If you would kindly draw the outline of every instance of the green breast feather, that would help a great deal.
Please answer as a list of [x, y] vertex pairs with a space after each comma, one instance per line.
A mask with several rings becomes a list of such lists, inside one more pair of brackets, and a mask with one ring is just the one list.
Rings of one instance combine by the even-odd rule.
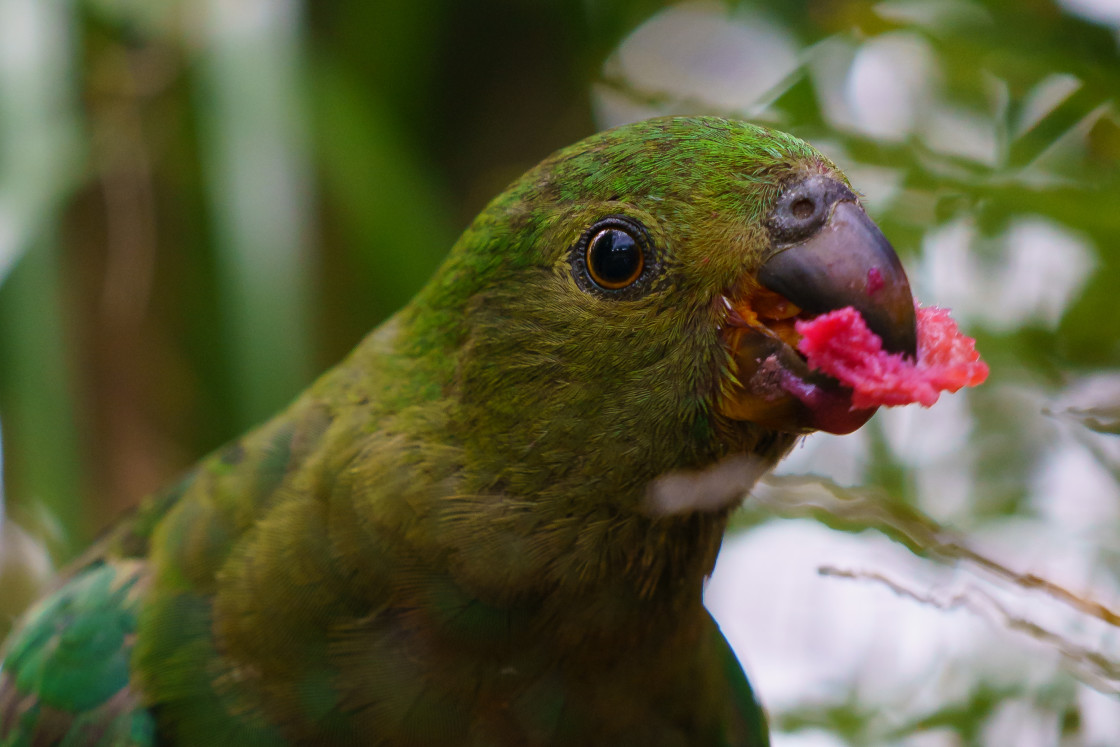
[[606, 131], [552, 155], [497, 197], [468, 228], [425, 290], [277, 417], [205, 459], [174, 487], [148, 500], [70, 570], [57, 590], [28, 613], [5, 645], [0, 673], [0, 747], [23, 745], [767, 745], [765, 719], [744, 674], [700, 600], [728, 519], [757, 475], [780, 460], [799, 435], [818, 428], [852, 430], [871, 413], [850, 414], [844, 387], [808, 371], [790, 346], [793, 320], [853, 304], [882, 338], [903, 351], [913, 344], [913, 308], [904, 275], [886, 273], [882, 293], [854, 293], [853, 278], [898, 263], [839, 170], [810, 146], [781, 132], [714, 118], [667, 118]]

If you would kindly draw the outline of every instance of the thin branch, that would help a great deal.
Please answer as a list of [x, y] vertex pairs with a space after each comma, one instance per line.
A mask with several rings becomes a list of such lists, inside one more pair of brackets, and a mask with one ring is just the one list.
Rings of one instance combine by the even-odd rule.
[[881, 584], [897, 595], [937, 609], [947, 611], [965, 609], [989, 621], [1022, 633], [1056, 650], [1081, 673], [1083, 681], [1100, 691], [1111, 694], [1120, 694], [1120, 662], [1098, 652], [1077, 644], [1060, 634], [1024, 617], [1012, 613], [989, 593], [975, 586], [968, 586], [965, 591], [944, 597], [918, 592], [879, 572], [841, 569], [833, 566], [823, 566], [818, 570], [822, 576], [863, 581]]
[[[789, 516], [814, 516], [830, 526], [845, 525], [838, 528], [873, 529], [906, 546], [916, 554], [948, 563], [964, 561], [997, 578], [1025, 590], [1040, 592], [1081, 613], [1095, 618], [1120, 629], [1120, 613], [1098, 601], [1084, 597], [1035, 574], [1018, 572], [969, 547], [962, 538], [910, 506], [886, 500], [871, 493], [846, 488], [822, 477], [770, 476], [763, 480], [765, 484], [784, 489], [771, 496], [768, 491], [752, 494], [752, 501], [759, 501], [778, 514]], [[821, 487], [830, 496], [815, 498], [788, 489], [807, 486]]]

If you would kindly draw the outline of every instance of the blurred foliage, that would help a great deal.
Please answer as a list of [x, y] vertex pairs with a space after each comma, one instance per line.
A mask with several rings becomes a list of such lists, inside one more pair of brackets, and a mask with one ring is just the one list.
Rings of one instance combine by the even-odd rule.
[[[966, 532], [1050, 515], [1039, 470], [1070, 450], [1089, 455], [1094, 488], [1120, 485], [1120, 458], [1114, 445], [1120, 374], [1120, 119], [1117, 15], [1092, 18], [1054, 0], [745, 0], [677, 5], [651, 0], [297, 2], [293, 0], [0, 0], [0, 402], [7, 523], [21, 538], [0, 545], [0, 629], [25, 600], [7, 567], [24, 563], [22, 583], [43, 578], [44, 559], [22, 530], [45, 541], [56, 563], [69, 559], [115, 516], [204, 453], [273, 412], [414, 293], [473, 215], [510, 180], [554, 149], [605, 126], [669, 112], [719, 113], [771, 123], [818, 144], [846, 170], [904, 259], [924, 300], [952, 305], [992, 365], [992, 383], [956, 406], [953, 447], [930, 456], [906, 447], [905, 422], [881, 417], [857, 440], [855, 482], [868, 484], [927, 529], [923, 511]], [[1023, 689], [980, 682], [966, 701], [950, 703], [905, 727], [875, 733], [867, 704], [849, 698], [787, 710], [776, 721], [791, 732], [820, 728], [862, 745], [952, 726], [960, 744], [991, 744], [984, 725]], [[1106, 510], [1092, 524], [1091, 553], [1108, 580], [1097, 591], [1116, 594], [1120, 518]], [[819, 507], [787, 515], [810, 515], [846, 532], [878, 527], [874, 521]], [[1068, 683], [1037, 696], [1056, 711], [1069, 712]], [[911, 549], [951, 565], [961, 558], [910, 538]], [[783, 510], [774, 500], [740, 518], [746, 527]]]

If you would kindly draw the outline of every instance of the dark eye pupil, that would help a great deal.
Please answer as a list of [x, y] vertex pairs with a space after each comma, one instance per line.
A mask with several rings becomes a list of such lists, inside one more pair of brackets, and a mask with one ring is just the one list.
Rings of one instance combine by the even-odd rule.
[[616, 289], [630, 284], [640, 275], [643, 264], [642, 249], [631, 235], [620, 229], [614, 228], [607, 228], [593, 237], [588, 248], [588, 265], [592, 278], [599, 284], [607, 288]]

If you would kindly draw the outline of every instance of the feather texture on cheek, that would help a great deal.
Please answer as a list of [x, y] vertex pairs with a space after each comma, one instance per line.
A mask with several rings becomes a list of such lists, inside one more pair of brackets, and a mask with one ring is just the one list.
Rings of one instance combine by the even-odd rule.
[[703, 319], [689, 318], [658, 295], [631, 302], [598, 298], [574, 288], [572, 280], [540, 271], [527, 276], [517, 287], [517, 295], [493, 294], [477, 296], [468, 313], [472, 329], [459, 368], [459, 427], [464, 428], [465, 440], [476, 448], [480, 478], [501, 482], [506, 490], [516, 495], [531, 495], [564, 482], [566, 491], [582, 484], [591, 492], [610, 495], [623, 504], [636, 500], [645, 482], [665, 470], [703, 460], [717, 447], [714, 439], [695, 436], [709, 430], [707, 402], [719, 374], [719, 344]]

